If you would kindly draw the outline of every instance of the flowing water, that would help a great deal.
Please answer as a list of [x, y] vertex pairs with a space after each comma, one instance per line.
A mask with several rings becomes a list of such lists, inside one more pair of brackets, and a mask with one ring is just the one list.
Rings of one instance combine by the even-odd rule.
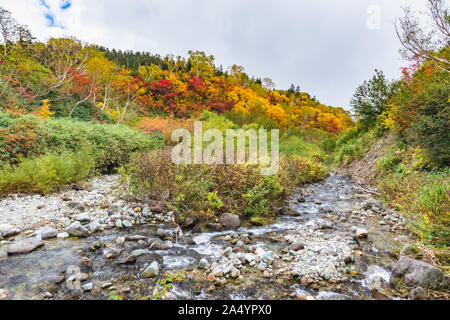
[[[194, 233], [185, 230], [183, 243], [175, 238], [173, 226], [167, 224], [138, 226], [128, 229], [106, 231], [84, 239], [56, 240], [46, 241], [45, 246], [29, 254], [0, 258], [0, 289], [8, 289], [11, 299], [107, 299], [111, 298], [136, 299], [148, 298], [199, 299], [374, 299], [396, 298], [396, 294], [386, 287], [392, 267], [396, 261], [393, 251], [400, 248], [403, 243], [409, 241], [407, 236], [401, 233], [394, 233], [379, 225], [382, 216], [374, 212], [370, 214], [360, 209], [361, 203], [371, 197], [362, 188], [350, 182], [343, 176], [332, 174], [323, 181], [303, 187], [286, 204], [299, 216], [279, 216], [271, 225], [255, 227], [243, 227], [235, 231]], [[282, 260], [289, 245], [283, 238], [287, 231], [293, 230], [303, 225], [309, 233], [319, 235], [322, 244], [327, 244], [328, 239], [352, 239], [351, 227], [364, 227], [370, 233], [367, 239], [356, 242], [353, 252], [354, 262], [349, 265], [341, 281], [322, 281], [310, 284], [303, 283], [299, 277], [294, 277], [286, 272], [263, 278], [263, 272], [255, 268], [248, 267], [242, 277], [211, 285], [207, 278], [208, 273], [198, 268], [200, 259], [206, 258], [210, 264], [220, 259], [225, 248], [235, 246], [237, 237], [249, 240], [244, 249], [251, 247], [273, 252], [280, 259], [280, 267], [290, 262]], [[159, 227], [174, 235], [164, 242], [168, 248], [153, 249], [144, 241], [127, 241], [122, 245], [115, 243], [118, 236], [142, 235], [149, 239], [156, 238], [156, 232]], [[68, 286], [71, 271], [86, 273], [88, 279], [82, 279], [81, 285], [92, 282], [93, 290]], [[142, 271], [151, 261], [157, 261], [160, 266], [159, 277], [148, 279], [141, 278]], [[135, 250], [140, 250], [136, 261], [122, 264], [118, 262]], [[172, 282], [160, 280], [168, 279], [169, 273], [179, 277]], [[315, 247], [314, 239], [305, 243], [305, 247]], [[311, 264], [321, 262], [313, 256]], [[105, 258], [109, 254], [118, 256], [112, 259]], [[304, 197], [304, 202], [296, 201], [300, 197]]]

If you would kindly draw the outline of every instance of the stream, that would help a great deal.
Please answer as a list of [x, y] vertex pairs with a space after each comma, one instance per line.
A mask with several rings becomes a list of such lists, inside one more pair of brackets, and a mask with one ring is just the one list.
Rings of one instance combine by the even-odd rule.
[[[241, 227], [234, 231], [213, 231], [199, 232], [198, 228], [187, 230], [181, 235], [168, 220], [154, 223], [137, 224], [131, 228], [105, 230], [83, 238], [45, 240], [45, 245], [31, 253], [0, 258], [0, 289], [8, 290], [10, 299], [311, 299], [399, 299], [402, 295], [388, 287], [390, 272], [397, 259], [395, 252], [411, 241], [404, 227], [404, 221], [394, 212], [386, 212], [370, 193], [341, 175], [331, 174], [323, 181], [302, 187], [286, 203], [285, 215], [277, 217], [269, 225]], [[157, 265], [156, 275], [144, 276], [153, 262]]]

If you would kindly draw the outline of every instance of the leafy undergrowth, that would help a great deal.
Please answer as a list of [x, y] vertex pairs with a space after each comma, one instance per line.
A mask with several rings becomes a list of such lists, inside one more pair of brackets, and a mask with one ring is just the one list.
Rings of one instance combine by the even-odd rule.
[[49, 154], [35, 158], [25, 159], [16, 166], [6, 165], [0, 169], [0, 195], [16, 192], [23, 192], [48, 193], [66, 184], [79, 182], [88, 177], [94, 166], [93, 159], [86, 149], [76, 153], [69, 152], [65, 152], [61, 154]]
[[208, 220], [222, 213], [229, 212], [236, 214], [245, 219], [253, 217], [274, 215], [284, 199], [293, 192], [296, 186], [318, 180], [324, 177], [326, 173], [321, 164], [313, 160], [297, 156], [280, 155], [280, 168], [278, 174], [270, 176], [261, 175], [260, 165], [221, 165], [217, 164], [209, 165], [176, 165], [172, 162], [170, 149], [161, 149], [146, 153], [141, 153], [134, 158], [129, 166], [121, 170], [124, 180], [128, 182], [130, 192], [140, 195], [148, 195], [154, 198], [169, 199], [170, 204], [186, 217], [188, 216], [202, 220]]
[[16, 192], [30, 192], [47, 193], [55, 190], [59, 187], [69, 183], [79, 182], [90, 175], [112, 173], [120, 166], [128, 163], [134, 152], [147, 151], [164, 145], [163, 139], [157, 136], [149, 137], [142, 133], [125, 126], [99, 124], [63, 119], [54, 120], [52, 119], [44, 120], [32, 115], [17, 118], [10, 115], [0, 113], [0, 194], [4, 194]]

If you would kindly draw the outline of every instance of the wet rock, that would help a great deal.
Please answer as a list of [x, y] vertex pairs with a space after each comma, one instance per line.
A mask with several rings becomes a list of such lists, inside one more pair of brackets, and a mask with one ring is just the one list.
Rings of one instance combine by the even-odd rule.
[[368, 280], [368, 287], [373, 290], [373, 289], [380, 290], [386, 290], [384, 289], [388, 288], [388, 284], [385, 279], [379, 276], [375, 276]]
[[195, 245], [196, 244], [195, 241], [191, 238], [193, 237], [183, 235], [181, 236], [177, 239], [177, 240], [179, 244], [191, 245]]
[[422, 287], [418, 287], [414, 289], [410, 292], [410, 298], [413, 300], [424, 300], [428, 299], [428, 294]]
[[202, 258], [199, 263], [198, 267], [200, 268], [198, 269], [208, 269], [210, 265], [207, 259], [206, 258]]
[[143, 271], [142, 276], [144, 278], [151, 278], [155, 277], [159, 275], [159, 266], [158, 262], [154, 261]]
[[63, 233], [59, 233], [57, 236], [58, 239], [65, 239], [69, 238], [70, 235], [66, 232], [61, 232]]
[[164, 240], [165, 239], [171, 235], [166, 231], [160, 228], [158, 230], [157, 228], [156, 235], [159, 237]]
[[126, 237], [119, 236], [118, 238], [117, 236], [116, 242], [117, 244], [122, 245], [124, 244], [126, 239], [124, 238]]
[[415, 287], [419, 286], [426, 289], [437, 290], [444, 290], [449, 288], [449, 278], [439, 269], [430, 264], [403, 256], [398, 260], [393, 269], [389, 282], [395, 288], [403, 283], [408, 287]]
[[0, 301], [5, 300], [7, 300], [9, 297], [9, 291], [6, 289], [0, 289]]
[[125, 237], [126, 241], [136, 241], [145, 240], [146, 238], [145, 236], [139, 235], [126, 235]]
[[380, 211], [384, 209], [384, 207], [381, 201], [374, 199], [370, 199], [363, 202], [362, 207], [365, 210], [373, 210]]
[[301, 196], [297, 198], [297, 202], [299, 203], [303, 203], [307, 201], [306, 200], [303, 196]]
[[72, 236], [79, 237], [86, 237], [88, 234], [88, 230], [82, 226], [80, 222], [79, 221], [75, 221], [77, 222], [72, 223], [66, 230], [67, 233]]
[[131, 254], [137, 257], [147, 254], [147, 251], [142, 249], [138, 249], [133, 251], [132, 250]]
[[289, 250], [296, 251], [302, 250], [306, 247], [305, 246], [300, 240], [298, 240], [296, 241], [289, 246]]
[[226, 229], [234, 229], [232, 230], [239, 228], [240, 224], [240, 220], [239, 216], [231, 214], [232, 213], [224, 213], [220, 218], [219, 222], [222, 227]]
[[101, 224], [99, 220], [97, 219], [93, 221], [89, 224], [89, 231], [92, 233], [94, 233], [100, 230], [101, 228]]
[[170, 248], [170, 246], [165, 242], [159, 239], [152, 239], [150, 245], [150, 249], [161, 250], [166, 250]]
[[92, 283], [89, 283], [85, 284], [81, 286], [83, 290], [84, 291], [88, 292], [92, 290], [93, 289], [93, 285]]
[[14, 235], [20, 233], [21, 230], [17, 228], [10, 225], [4, 224], [0, 224], [0, 236], [3, 237], [9, 237]]
[[41, 229], [36, 232], [37, 235], [40, 235], [41, 239], [43, 239], [43, 240], [55, 238], [58, 234], [58, 230], [55, 229], [51, 227], [48, 226]]
[[131, 255], [125, 257], [119, 260], [119, 264], [132, 264], [136, 262], [137, 257], [135, 255], [131, 254]]
[[44, 243], [40, 237], [39, 236], [37, 237], [31, 238], [23, 240], [18, 241], [8, 245], [6, 251], [8, 255], [21, 254], [25, 254], [30, 252], [44, 245]]
[[133, 225], [131, 221], [127, 220], [123, 220], [122, 223], [123, 227], [126, 228], [131, 228]]
[[281, 207], [280, 213], [281, 215], [292, 216], [300, 216], [300, 212], [297, 211], [292, 208], [288, 207], [283, 207], [282, 209]]

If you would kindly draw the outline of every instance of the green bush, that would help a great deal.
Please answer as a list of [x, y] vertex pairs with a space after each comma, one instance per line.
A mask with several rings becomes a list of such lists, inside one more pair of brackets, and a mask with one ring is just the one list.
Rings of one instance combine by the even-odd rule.
[[325, 171], [320, 164], [312, 160], [299, 157], [289, 157], [282, 155], [280, 159], [280, 169], [277, 175], [269, 176], [262, 176], [259, 165], [174, 165], [171, 159], [170, 149], [161, 149], [146, 153], [140, 153], [133, 160], [130, 165], [120, 170], [124, 180], [128, 182], [130, 192], [140, 195], [147, 195], [154, 198], [164, 199], [169, 196], [171, 204], [180, 212], [205, 220], [212, 218], [221, 213], [229, 212], [237, 214], [244, 218], [261, 215], [265, 216], [273, 214], [285, 198], [293, 192], [298, 185], [319, 180], [325, 176]]
[[159, 137], [149, 137], [140, 132], [123, 125], [101, 124], [63, 119], [55, 119], [43, 120], [31, 115], [8, 121], [8, 116], [0, 113], [0, 123], [6, 123], [6, 127], [0, 130], [0, 165], [8, 163], [13, 164], [17, 163], [21, 157], [34, 157], [51, 152], [56, 153], [67, 151], [78, 152], [86, 148], [91, 150], [96, 170], [101, 173], [110, 173], [120, 166], [128, 162], [132, 154], [139, 151], [148, 151], [164, 145], [163, 139]]
[[79, 182], [86, 178], [90, 173], [94, 166], [94, 160], [86, 149], [76, 153], [66, 152], [59, 154], [53, 153], [30, 159], [25, 159], [16, 166], [6, 165], [0, 169], [0, 194], [6, 194], [14, 192], [25, 192], [48, 193], [57, 189], [57, 188], [66, 184]]

